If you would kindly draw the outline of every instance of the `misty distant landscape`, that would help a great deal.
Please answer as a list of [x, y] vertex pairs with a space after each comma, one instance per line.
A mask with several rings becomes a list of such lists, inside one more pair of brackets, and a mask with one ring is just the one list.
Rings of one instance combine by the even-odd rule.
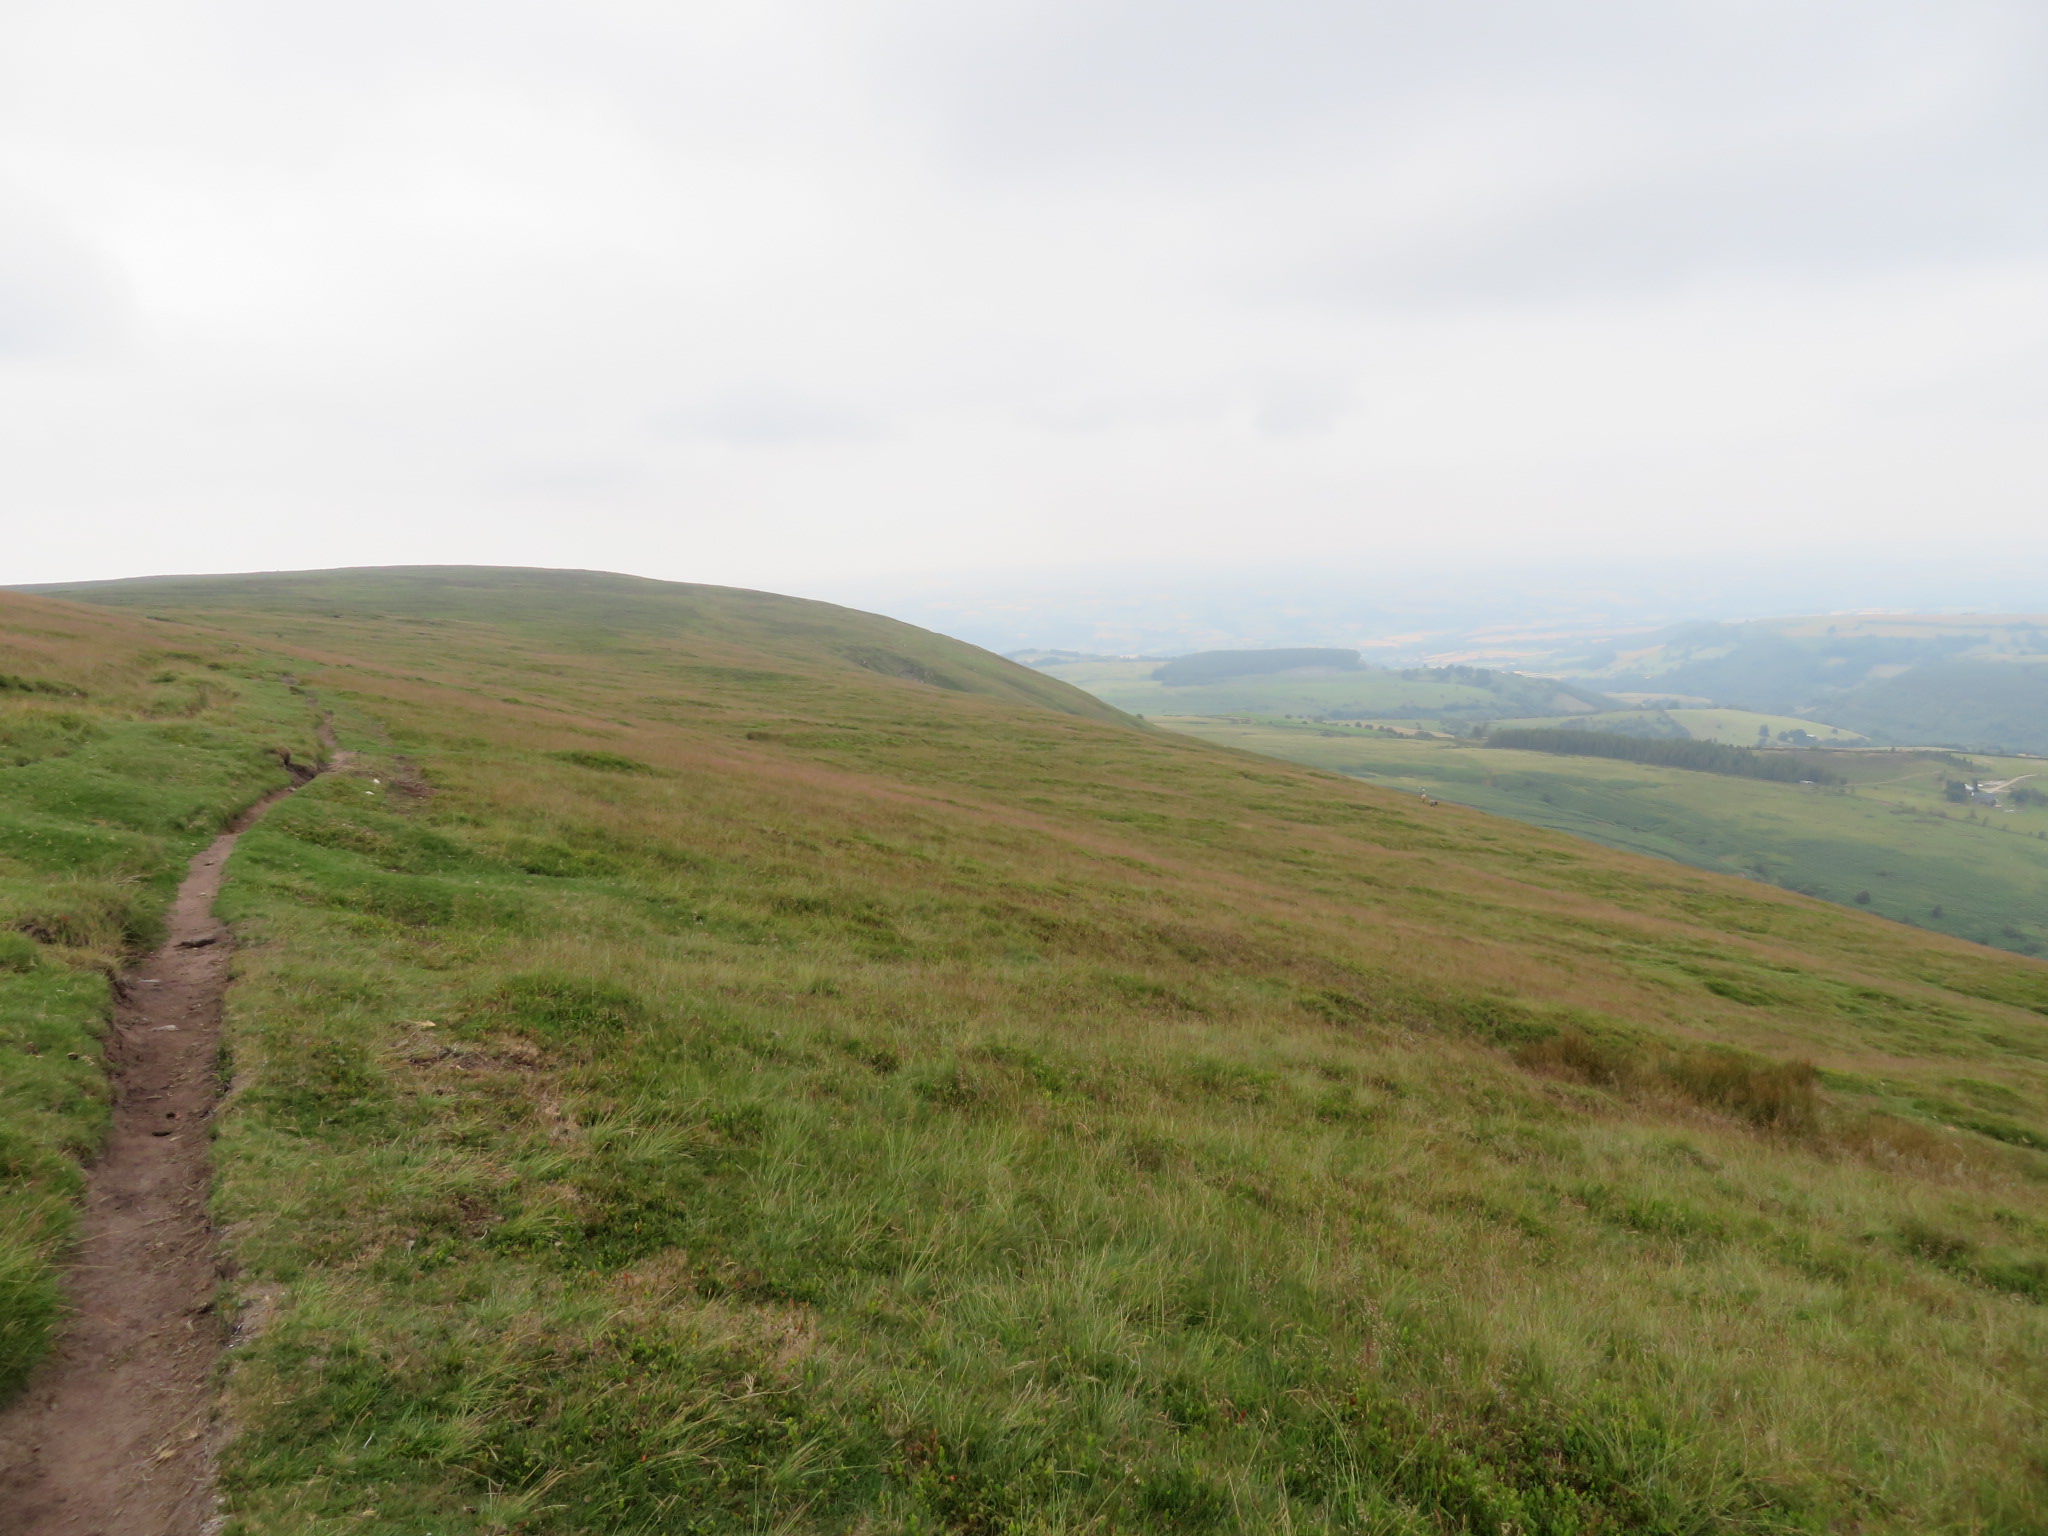
[[[1454, 660], [1412, 667], [1377, 666], [1351, 647], [1206, 650], [1163, 660], [1024, 650], [1017, 659], [1169, 728], [1514, 817], [1620, 847], [1763, 881], [2026, 954], [2048, 952], [2048, 768], [2048, 621], [2036, 616], [1861, 614], [1725, 623], [1698, 622], [1586, 644], [1583, 638], [1521, 641], [1513, 669]], [[1472, 637], [1446, 655], [1486, 654]]]
[[[1390, 667], [1355, 649], [1204, 651], [1168, 660], [1028, 649], [1011, 654], [1135, 713], [1312, 713], [1329, 718], [1435, 720], [1442, 725], [1545, 716], [1576, 718], [1583, 726], [1639, 733], [1776, 738], [1803, 728], [1816, 739], [1996, 752], [2048, 752], [2048, 617], [1863, 613], [1729, 623], [1695, 622], [1666, 629], [1596, 638], [1528, 636], [1509, 642], [1475, 633], [1456, 637], [1418, 666]], [[1757, 717], [1746, 735], [1725, 717], [1731, 712]], [[1716, 711], [1716, 723], [1683, 723], [1686, 712]]]

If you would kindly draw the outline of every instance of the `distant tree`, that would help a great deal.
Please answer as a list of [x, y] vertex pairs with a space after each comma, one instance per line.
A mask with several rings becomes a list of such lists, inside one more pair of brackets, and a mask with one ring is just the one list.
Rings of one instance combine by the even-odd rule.
[[1867, 906], [1872, 902], [1872, 894], [1867, 890], [1862, 890], [1857, 892], [1853, 899], [1857, 904]]

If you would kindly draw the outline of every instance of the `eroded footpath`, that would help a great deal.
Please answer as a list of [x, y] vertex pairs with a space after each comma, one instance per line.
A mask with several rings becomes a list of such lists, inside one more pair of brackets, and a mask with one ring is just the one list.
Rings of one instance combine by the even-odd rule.
[[171, 908], [165, 944], [119, 978], [106, 1058], [114, 1094], [112, 1131], [103, 1155], [89, 1173], [78, 1247], [68, 1286], [73, 1315], [55, 1352], [0, 1420], [0, 1532], [7, 1536], [197, 1536], [214, 1516], [212, 1373], [226, 1336], [216, 1303], [220, 1280], [215, 1235], [206, 1213], [211, 1180], [208, 1120], [218, 1098], [217, 1051], [232, 944], [212, 910], [238, 836], [292, 790], [281, 790], [253, 806], [192, 861]]

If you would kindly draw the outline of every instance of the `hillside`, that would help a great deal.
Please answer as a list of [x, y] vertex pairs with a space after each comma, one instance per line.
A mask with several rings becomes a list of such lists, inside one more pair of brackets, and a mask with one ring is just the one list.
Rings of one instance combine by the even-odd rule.
[[465, 657], [476, 681], [487, 673], [520, 673], [517, 661], [489, 654], [496, 637], [488, 626], [511, 625], [520, 635], [575, 655], [645, 655], [648, 639], [686, 636], [743, 648], [753, 661], [799, 658], [814, 666], [822, 662], [1100, 719], [1119, 717], [1091, 696], [989, 653], [892, 619], [820, 602], [723, 587], [665, 582], [611, 573], [478, 567], [398, 567], [326, 572], [147, 578], [73, 586], [43, 585], [14, 590], [161, 615], [232, 609], [251, 632], [316, 642], [336, 625], [401, 624], [438, 635], [457, 649], [480, 637], [483, 650]]
[[1706, 869], [1758, 878], [1825, 900], [1855, 904], [1900, 921], [2028, 954], [2048, 953], [2048, 800], [2008, 795], [1993, 807], [1955, 803], [1946, 786], [1972, 780], [2044, 784], [2044, 764], [2037, 760], [1897, 751], [1786, 754], [1844, 782], [1803, 788], [1645, 764], [1558, 757], [1292, 722], [1184, 717], [1160, 722], [1203, 739], [1309, 764], [1412, 793], [1423, 793], [1622, 848]]
[[1880, 744], [1951, 746], [1971, 750], [2048, 751], [2048, 620], [2039, 616], [1870, 614], [1688, 625], [1581, 656], [1561, 653], [1534, 660], [1530, 665], [1619, 693], [1667, 691], [1749, 710], [1803, 716], [1866, 735]]
[[[226, 1356], [222, 1489], [237, 1532], [1564, 1532], [2017, 1531], [2039, 1528], [2048, 1234], [2048, 966], [1820, 902], [1127, 722], [940, 637], [790, 598], [530, 573], [462, 572], [444, 604], [431, 572], [369, 572], [70, 588], [71, 602], [0, 595], [0, 714], [26, 763], [0, 769], [12, 970], [0, 975], [8, 1146], [41, 1215], [12, 1224], [4, 1305], [27, 1352], [98, 1103], [95, 1021], [112, 955], [148, 941], [172, 862], [282, 774], [267, 745], [305, 750], [321, 710], [354, 756], [243, 836], [220, 905], [239, 935], [213, 1156], [238, 1343]], [[57, 898], [111, 913], [97, 881], [129, 903], [95, 929], [51, 927]], [[873, 645], [931, 675], [848, 658]]]
[[[1611, 706], [1612, 701], [1590, 688], [1551, 679], [1466, 667], [1393, 670], [1370, 666], [1305, 665], [1278, 671], [1234, 671], [1227, 658], [1256, 658], [1259, 652], [1203, 653], [1166, 663], [1150, 660], [1037, 663], [1040, 672], [1069, 683], [1122, 710], [1138, 714], [1298, 714], [1347, 718], [1426, 719], [1480, 722], [1515, 716], [1591, 713]], [[1284, 658], [1355, 655], [1337, 652], [1290, 651], [1275, 653]], [[1205, 666], [1210, 657], [1227, 660]]]

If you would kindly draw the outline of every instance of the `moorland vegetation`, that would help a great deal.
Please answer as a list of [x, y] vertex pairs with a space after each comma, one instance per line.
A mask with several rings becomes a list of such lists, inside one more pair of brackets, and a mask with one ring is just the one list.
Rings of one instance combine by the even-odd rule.
[[[1046, 678], [901, 624], [782, 598], [579, 574], [414, 570], [75, 588], [67, 601], [0, 597], [0, 668], [83, 696], [0, 695], [9, 730], [57, 748], [0, 772], [13, 969], [3, 975], [7, 1127], [56, 1211], [90, 1150], [101, 1087], [92, 1056], [110, 967], [148, 937], [177, 854], [278, 778], [269, 747], [308, 739], [316, 697], [354, 757], [244, 834], [221, 904], [240, 935], [217, 1122], [215, 1206], [242, 1328], [226, 1367], [223, 1490], [236, 1532], [1837, 1532], [2028, 1531], [2048, 1520], [2040, 1447], [2048, 1330], [2048, 966], [1872, 916], [1137, 724]], [[36, 915], [106, 885], [128, 915], [61, 933]], [[7, 1236], [45, 1294], [62, 1218]], [[19, 1000], [45, 987], [66, 999], [50, 1022]]]

